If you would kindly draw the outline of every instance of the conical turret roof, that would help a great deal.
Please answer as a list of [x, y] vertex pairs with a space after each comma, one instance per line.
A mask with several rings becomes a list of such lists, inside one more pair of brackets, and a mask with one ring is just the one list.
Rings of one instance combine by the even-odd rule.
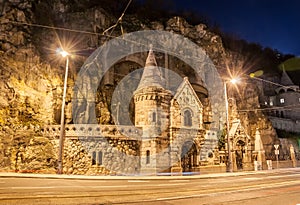
[[148, 67], [153, 66], [157, 67], [157, 64], [154, 52], [153, 51], [151, 46], [146, 60], [145, 67]]
[[157, 64], [154, 52], [153, 52], [152, 48], [150, 48], [147, 59], [146, 60], [145, 67], [138, 87], [137, 90], [148, 87], [164, 87], [164, 82], [161, 71], [158, 67]]

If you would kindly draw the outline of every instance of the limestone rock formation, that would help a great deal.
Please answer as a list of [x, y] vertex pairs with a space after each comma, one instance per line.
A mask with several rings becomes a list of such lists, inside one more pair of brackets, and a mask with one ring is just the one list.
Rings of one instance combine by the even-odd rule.
[[[68, 91], [66, 103], [66, 123], [72, 123], [72, 104], [74, 80], [81, 66], [91, 52], [100, 46], [109, 39], [110, 28], [118, 19], [100, 7], [83, 10], [78, 9], [84, 2], [72, 5], [60, 0], [50, 1], [16, 0], [6, 0], [0, 7], [0, 135], [0, 169], [20, 171], [41, 170], [53, 174], [57, 157], [57, 139], [53, 139], [42, 136], [39, 131], [45, 125], [59, 123], [65, 64], [64, 60], [59, 60], [55, 53], [55, 48], [61, 44], [65, 44], [66, 39], [70, 40], [76, 57], [70, 61], [70, 73], [68, 81]], [[156, 21], [145, 23], [133, 16], [125, 16], [122, 23], [122, 29], [118, 27], [114, 28], [113, 35], [119, 36], [125, 33], [141, 30], [164, 30], [180, 34], [191, 40], [205, 51], [222, 75], [226, 73], [226, 64], [230, 56], [223, 46], [221, 37], [212, 32], [203, 24], [193, 26], [181, 17], [174, 17], [165, 22]], [[106, 85], [100, 84], [96, 108], [98, 122], [102, 124], [113, 124], [110, 101], [113, 92], [120, 75]], [[73, 156], [65, 155], [65, 173], [79, 174], [94, 173], [83, 166], [91, 163], [91, 155], [87, 158], [80, 158], [84, 153], [79, 144], [71, 140], [66, 143], [66, 150], [72, 150]], [[260, 126], [264, 131], [260, 132], [264, 143], [264, 136], [270, 144], [275, 137], [271, 125], [260, 112], [252, 112], [248, 114], [237, 113], [249, 135], [254, 136], [255, 128]], [[250, 92], [243, 92], [237, 103], [238, 109], [246, 109], [252, 107], [259, 107], [257, 96], [254, 92], [244, 100], [244, 95]], [[191, 69], [180, 60], [170, 57], [168, 65], [182, 74], [191, 78], [195, 77]], [[124, 75], [145, 65], [131, 64], [123, 60], [124, 66], [128, 68]], [[199, 96], [206, 109], [210, 113], [210, 105], [205, 96]], [[157, 56], [162, 66], [167, 61], [163, 54]], [[136, 148], [132, 147], [125, 149], [125, 144], [120, 147], [129, 152], [135, 152]], [[93, 170], [100, 173], [110, 172], [107, 170]], [[78, 166], [71, 163], [80, 159]], [[119, 166], [112, 163], [107, 166], [115, 167]], [[69, 28], [69, 32], [58, 28]], [[199, 80], [194, 80], [200, 85]], [[133, 170], [127, 170], [129, 174]], [[51, 28], [53, 25], [56, 29]], [[241, 59], [233, 59], [237, 61]]]

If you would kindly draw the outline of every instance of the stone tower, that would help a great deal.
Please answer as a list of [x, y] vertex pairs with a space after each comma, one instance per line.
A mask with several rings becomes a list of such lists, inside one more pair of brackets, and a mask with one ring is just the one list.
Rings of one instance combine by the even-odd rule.
[[168, 168], [170, 163], [168, 153], [163, 151], [163, 149], [167, 149], [169, 140], [168, 129], [170, 124], [169, 120], [170, 110], [170, 104], [172, 96], [170, 91], [164, 88], [165, 86], [165, 81], [161, 69], [158, 67], [153, 50], [150, 48], [141, 80], [134, 94], [135, 110], [135, 126], [142, 129], [143, 133], [141, 141], [140, 152], [140, 170], [142, 174], [155, 174]]

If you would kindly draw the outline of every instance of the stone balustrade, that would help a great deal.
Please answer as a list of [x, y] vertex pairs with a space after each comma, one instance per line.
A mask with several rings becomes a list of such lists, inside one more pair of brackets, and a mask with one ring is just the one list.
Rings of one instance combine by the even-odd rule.
[[[65, 126], [65, 136], [68, 137], [98, 137], [102, 136], [123, 138], [130, 138], [139, 139], [142, 134], [142, 130], [132, 126], [123, 126], [109, 125], [87, 124], [68, 124], [66, 125]], [[50, 125], [46, 126], [41, 129], [41, 133], [46, 136], [59, 136], [60, 134], [60, 125]]]

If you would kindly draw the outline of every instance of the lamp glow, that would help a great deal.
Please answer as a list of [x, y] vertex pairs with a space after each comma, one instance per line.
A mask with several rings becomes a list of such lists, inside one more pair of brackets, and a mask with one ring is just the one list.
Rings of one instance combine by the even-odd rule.
[[59, 49], [56, 49], [56, 53], [62, 56], [63, 57], [69, 56], [70, 54], [66, 51], [61, 48], [57, 48]]
[[240, 79], [234, 78], [229, 81], [233, 84], [236, 84], [239, 80]]
[[59, 53], [63, 56], [61, 57], [65, 57], [69, 55], [69, 53], [63, 50], [64, 51], [62, 51]]

